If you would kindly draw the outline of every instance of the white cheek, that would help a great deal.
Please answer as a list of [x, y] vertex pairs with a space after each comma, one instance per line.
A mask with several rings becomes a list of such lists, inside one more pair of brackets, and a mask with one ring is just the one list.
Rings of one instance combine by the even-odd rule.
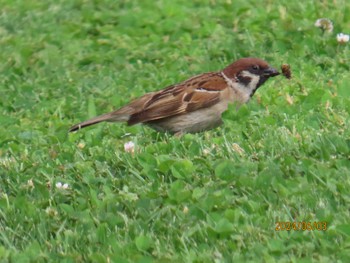
[[237, 100], [244, 103], [248, 102], [251, 97], [251, 95], [256, 88], [259, 82], [260, 78], [259, 76], [251, 73], [247, 71], [244, 71], [240, 74], [244, 77], [248, 77], [251, 79], [249, 84], [246, 86], [238, 81], [238, 79], [235, 79], [234, 81], [229, 78], [222, 72], [221, 73], [230, 88], [231, 87], [234, 91], [235, 95], [233, 100], [236, 101]]
[[249, 77], [251, 78], [251, 82], [249, 84], [247, 88], [252, 92], [254, 90], [255, 90], [259, 82], [260, 78], [260, 76], [253, 74], [248, 71], [244, 71], [240, 74], [244, 77]]
[[251, 78], [251, 80], [247, 87], [243, 84], [238, 82], [237, 85], [237, 87], [241, 94], [242, 98], [242, 100], [244, 103], [249, 101], [251, 97], [251, 95], [256, 88], [260, 79], [260, 77], [247, 71], [240, 72], [242, 77], [247, 77]]

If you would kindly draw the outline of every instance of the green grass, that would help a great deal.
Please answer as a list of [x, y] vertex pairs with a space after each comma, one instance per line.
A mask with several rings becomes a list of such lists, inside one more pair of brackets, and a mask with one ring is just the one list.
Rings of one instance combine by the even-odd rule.
[[[1, 0], [0, 23], [0, 262], [295, 262], [348, 262], [350, 251], [350, 103], [349, 44], [337, 45], [336, 33], [350, 33], [350, 1], [153, 1], [77, 1]], [[66, 134], [72, 124], [111, 110], [146, 92], [157, 90], [198, 73], [221, 69], [236, 59], [245, 56], [261, 57], [276, 67], [288, 62], [292, 68], [293, 80], [277, 77], [265, 84], [248, 104], [237, 111], [232, 109], [224, 115], [225, 125], [213, 131], [176, 138], [139, 125], [131, 127], [121, 124], [101, 124], [73, 134]], [[275, 231], [276, 223], [281, 222], [327, 222], [327, 231]], [[324, 35], [313, 23], [320, 17], [330, 18], [334, 24], [334, 33]], [[134, 156], [124, 151], [124, 142], [135, 141], [136, 149]], [[59, 182], [70, 184], [68, 189], [60, 189], [55, 186]]]

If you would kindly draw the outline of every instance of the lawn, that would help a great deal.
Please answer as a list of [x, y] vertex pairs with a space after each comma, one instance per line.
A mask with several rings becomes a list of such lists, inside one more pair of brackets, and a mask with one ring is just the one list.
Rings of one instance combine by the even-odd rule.
[[[349, 262], [350, 248], [350, 43], [338, 44], [336, 33], [350, 33], [350, 1], [283, 1], [211, 0], [205, 1], [57, 0], [0, 0], [0, 262], [328, 262]], [[258, 91], [249, 103], [236, 111], [233, 107], [224, 114], [224, 125], [211, 131], [175, 137], [138, 125], [129, 127], [119, 123], [103, 123], [71, 134], [67, 132], [71, 125], [89, 118], [112, 110], [147, 92], [157, 90], [203, 72], [220, 70], [236, 59], [249, 56], [261, 57], [278, 69], [284, 62], [290, 64], [293, 76], [291, 80], [281, 77], [272, 78]], [[324, 32], [315, 26], [315, 20], [328, 17], [334, 24], [334, 32]], [[136, 145], [134, 153], [124, 151], [124, 144], [131, 141]], [[310, 222], [313, 229], [296, 229]]]

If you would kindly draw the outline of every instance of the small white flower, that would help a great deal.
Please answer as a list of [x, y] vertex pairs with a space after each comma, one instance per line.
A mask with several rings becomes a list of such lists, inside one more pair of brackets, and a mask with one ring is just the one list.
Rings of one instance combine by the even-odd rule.
[[343, 44], [349, 42], [350, 36], [346, 34], [340, 33], [338, 34], [337, 35], [337, 39], [338, 43]]
[[203, 149], [203, 153], [204, 155], [208, 155], [210, 152], [210, 150], [206, 148], [207, 149]]
[[45, 211], [49, 216], [53, 216], [52, 217], [57, 215], [58, 213], [56, 209], [55, 211], [55, 209], [51, 207], [47, 207]]
[[32, 179], [29, 179], [27, 182], [27, 186], [31, 188], [34, 188], [34, 184]]
[[61, 189], [68, 189], [69, 188], [69, 184], [68, 183], [64, 183], [64, 185], [62, 182], [58, 182], [55, 184], [56, 188]]
[[83, 149], [85, 146], [86, 145], [82, 142], [81, 142], [76, 146], [80, 149]]
[[332, 31], [333, 33], [333, 24], [331, 20], [327, 18], [319, 18], [321, 19], [317, 19], [314, 25], [317, 27], [321, 28], [322, 30], [322, 31], [331, 33]]
[[321, 19], [317, 19], [314, 25], [317, 27], [321, 27]]
[[326, 204], [322, 201], [324, 200], [320, 200], [318, 203], [318, 207], [321, 208], [325, 208], [326, 206]]
[[184, 206], [183, 211], [184, 214], [187, 214], [189, 212], [189, 208], [186, 206]]
[[124, 144], [124, 148], [125, 152], [132, 153], [134, 153], [135, 144], [131, 141], [128, 142]]

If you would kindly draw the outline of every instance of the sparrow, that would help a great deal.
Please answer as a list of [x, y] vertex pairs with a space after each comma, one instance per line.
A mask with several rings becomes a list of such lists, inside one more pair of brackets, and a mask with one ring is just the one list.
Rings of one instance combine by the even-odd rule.
[[222, 124], [221, 114], [228, 109], [228, 103], [236, 103], [238, 106], [248, 102], [258, 88], [262, 85], [270, 78], [280, 74], [276, 69], [272, 67], [264, 60], [257, 58], [241, 58], [220, 71], [216, 72], [210, 72], [197, 75], [180, 83], [169, 86], [159, 91], [148, 93], [134, 100], [128, 104], [112, 112], [101, 115], [80, 123], [76, 124], [69, 129], [69, 132], [76, 131], [85, 127], [105, 121], [110, 122], [127, 122], [128, 126], [140, 123], [148, 125], [158, 131], [167, 132], [178, 135], [185, 133], [194, 133], [212, 129]]

